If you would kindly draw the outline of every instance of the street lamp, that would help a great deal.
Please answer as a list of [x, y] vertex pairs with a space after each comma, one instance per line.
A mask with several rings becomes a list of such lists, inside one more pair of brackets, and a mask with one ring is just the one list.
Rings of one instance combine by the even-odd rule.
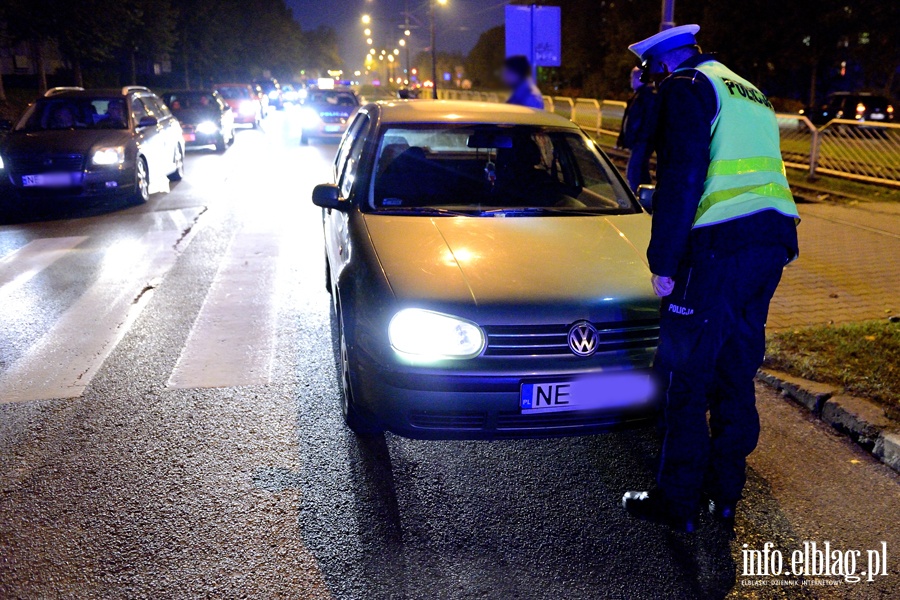
[[433, 83], [432, 92], [432, 98], [436, 100], [438, 97], [437, 91], [438, 87], [437, 83], [438, 79], [436, 59], [436, 37], [435, 14], [435, 10], [436, 4], [446, 5], [448, 0], [430, 0], [430, 28], [432, 68], [432, 79]]
[[361, 19], [362, 23], [366, 25], [370, 24], [371, 23], [371, 19], [370, 15], [366, 14], [364, 14]]
[[364, 31], [364, 35], [369, 36], [371, 36], [371, 29], [367, 28]]

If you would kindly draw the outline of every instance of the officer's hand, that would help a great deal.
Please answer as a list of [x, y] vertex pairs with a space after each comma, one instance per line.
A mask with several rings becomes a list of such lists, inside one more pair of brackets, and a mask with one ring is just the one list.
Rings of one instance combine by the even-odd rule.
[[665, 297], [671, 294], [674, 288], [675, 282], [672, 278], [664, 276], [659, 276], [654, 274], [650, 277], [655, 294], [659, 297]]

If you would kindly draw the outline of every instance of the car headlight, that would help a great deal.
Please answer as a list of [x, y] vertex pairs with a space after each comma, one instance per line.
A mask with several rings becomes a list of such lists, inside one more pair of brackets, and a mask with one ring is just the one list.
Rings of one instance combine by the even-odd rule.
[[268, 97], [271, 99], [277, 99], [278, 95], [278, 91], [274, 90], [273, 90], [268, 93]]
[[124, 147], [119, 146], [117, 147], [112, 147], [100, 148], [95, 151], [92, 157], [92, 163], [95, 165], [104, 166], [120, 164], [124, 163]]
[[199, 133], [209, 135], [217, 133], [219, 128], [216, 124], [210, 121], [200, 122], [196, 127], [196, 131]]
[[301, 111], [300, 118], [302, 126], [306, 128], [316, 127], [321, 121], [320, 117], [317, 111], [310, 107], [306, 107]]
[[477, 357], [484, 349], [485, 339], [482, 330], [475, 323], [448, 315], [420, 309], [403, 309], [395, 315], [389, 324], [389, 338], [391, 345], [396, 352], [413, 358], [424, 359], [464, 359]]
[[4, 163], [1, 155], [0, 157], [0, 170], [2, 170], [6, 167], [4, 167]]
[[241, 103], [240, 108], [240, 112], [245, 115], [252, 114], [256, 112], [256, 108], [255, 104], [251, 101], [246, 101]]

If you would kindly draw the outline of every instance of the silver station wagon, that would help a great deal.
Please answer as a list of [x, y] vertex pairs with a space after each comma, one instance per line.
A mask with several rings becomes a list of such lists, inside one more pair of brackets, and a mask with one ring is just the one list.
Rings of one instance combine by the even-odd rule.
[[334, 165], [335, 183], [316, 186], [312, 201], [323, 209], [327, 289], [332, 293], [339, 340], [345, 422], [359, 434], [389, 431], [408, 437], [432, 439], [460, 438], [479, 439], [584, 434], [643, 423], [655, 412], [655, 395], [649, 368], [658, 338], [659, 302], [652, 292], [645, 255], [651, 222], [608, 159], [578, 127], [560, 116], [521, 107], [463, 102], [397, 101], [361, 107], [342, 140]]

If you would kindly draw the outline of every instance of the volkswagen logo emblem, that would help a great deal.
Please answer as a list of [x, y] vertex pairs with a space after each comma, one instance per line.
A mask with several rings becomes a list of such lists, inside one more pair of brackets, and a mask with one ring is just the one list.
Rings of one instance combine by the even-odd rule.
[[586, 357], [593, 355], [597, 350], [599, 343], [599, 336], [595, 327], [590, 323], [586, 321], [581, 321], [574, 324], [570, 329], [568, 335], [568, 344], [572, 352], [577, 356]]

